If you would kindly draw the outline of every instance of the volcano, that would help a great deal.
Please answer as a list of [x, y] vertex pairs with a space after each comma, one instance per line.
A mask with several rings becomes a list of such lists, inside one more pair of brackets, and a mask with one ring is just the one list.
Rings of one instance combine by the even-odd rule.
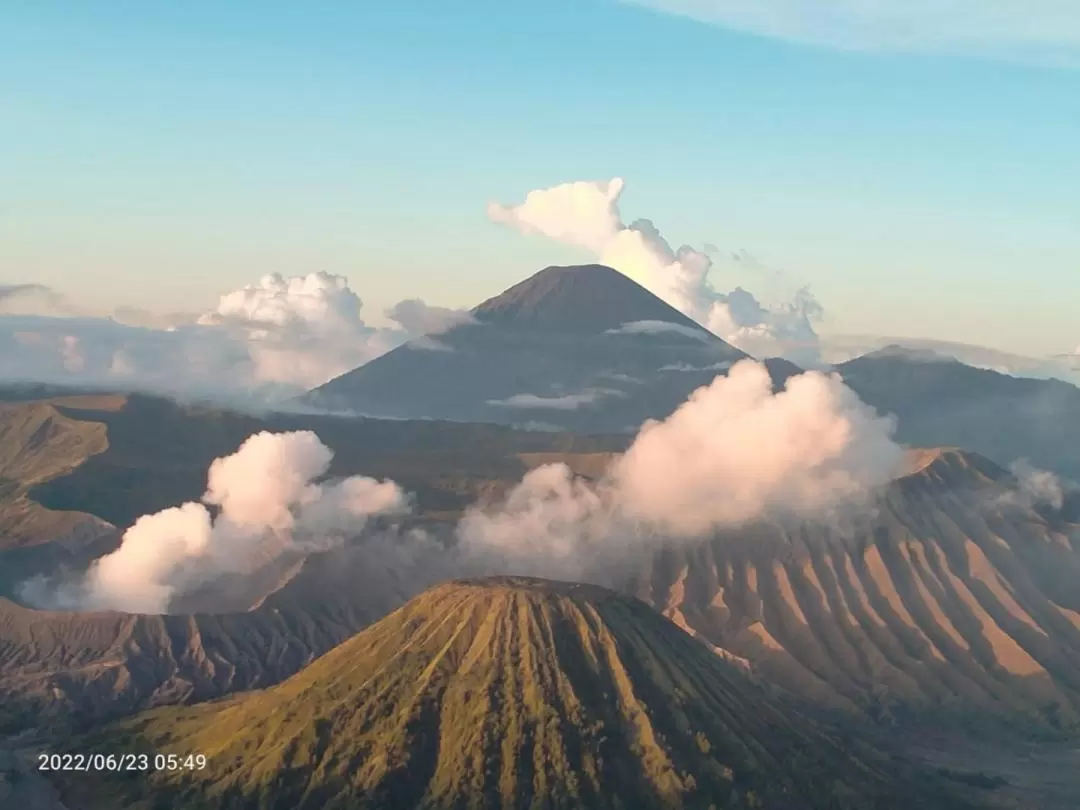
[[[310, 392], [306, 404], [382, 417], [448, 419], [594, 432], [624, 432], [636, 430], [646, 419], [665, 417], [698, 388], [746, 356], [621, 273], [600, 265], [548, 267], [471, 310], [473, 319], [446, 332], [414, 340]], [[797, 369], [779, 360], [772, 369], [779, 381]]]
[[470, 807], [531, 808], [656, 808], [759, 807], [798, 809], [965, 807], [945, 796], [939, 784], [852, 737], [825, 727], [636, 599], [595, 587], [527, 578], [501, 577], [451, 582], [429, 590], [276, 687], [221, 702], [151, 712], [98, 734], [92, 744], [151, 748], [157, 753], [203, 752], [209, 764], [202, 771], [165, 773], [128, 787], [128, 802], [150, 791], [159, 803], [197, 794], [202, 808], [248, 807], [301, 809], [335, 807], [401, 810]]
[[588, 334], [620, 329], [626, 323], [654, 322], [667, 323], [709, 335], [701, 326], [616, 270], [602, 265], [549, 267], [475, 307], [472, 312], [480, 322]]

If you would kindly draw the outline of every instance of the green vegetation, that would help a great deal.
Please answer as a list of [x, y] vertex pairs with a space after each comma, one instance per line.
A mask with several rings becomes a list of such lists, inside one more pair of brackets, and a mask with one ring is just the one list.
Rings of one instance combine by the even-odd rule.
[[158, 806], [213, 809], [368, 808], [378, 810], [473, 808], [806, 808], [855, 809], [965, 806], [942, 802], [941, 779], [916, 775], [864, 745], [820, 726], [640, 602], [596, 587], [515, 578], [450, 583], [431, 589], [276, 687], [201, 706], [153, 710], [77, 744], [97, 750], [121, 747], [173, 754], [205, 753], [211, 764], [205, 771], [114, 783], [129, 803], [153, 796]]

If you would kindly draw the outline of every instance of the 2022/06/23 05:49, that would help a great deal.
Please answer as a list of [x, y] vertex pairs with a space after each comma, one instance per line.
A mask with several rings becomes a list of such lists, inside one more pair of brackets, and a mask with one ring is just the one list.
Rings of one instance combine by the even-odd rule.
[[39, 772], [120, 772], [199, 771], [207, 768], [208, 760], [205, 754], [147, 754], [125, 753], [116, 754], [98, 753], [67, 753], [63, 754], [43, 752], [37, 755]]

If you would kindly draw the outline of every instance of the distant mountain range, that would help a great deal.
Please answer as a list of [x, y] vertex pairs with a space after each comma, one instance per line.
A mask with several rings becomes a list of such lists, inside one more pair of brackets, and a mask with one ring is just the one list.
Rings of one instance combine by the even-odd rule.
[[[473, 309], [473, 322], [409, 343], [312, 391], [303, 401], [310, 405], [391, 418], [451, 419], [599, 433], [635, 432], [647, 418], [664, 418], [691, 394], [746, 356], [622, 274], [600, 265], [549, 267]], [[849, 386], [878, 410], [899, 416], [899, 439], [916, 446], [958, 446], [979, 452], [1005, 466], [1023, 457], [1036, 464], [1080, 481], [1080, 388], [1055, 380], [1018, 379], [996, 371], [974, 368], [939, 354], [888, 347], [836, 366]], [[785, 360], [766, 360], [777, 388], [800, 369]]]
[[866, 402], [882, 412], [898, 416], [898, 439], [917, 447], [956, 446], [983, 454], [1003, 466], [1022, 459], [1080, 482], [1080, 387], [1055, 379], [1040, 380], [1016, 377], [986, 369], [975, 368], [932, 352], [918, 352], [896, 347], [888, 347], [836, 366], [846, 383]]

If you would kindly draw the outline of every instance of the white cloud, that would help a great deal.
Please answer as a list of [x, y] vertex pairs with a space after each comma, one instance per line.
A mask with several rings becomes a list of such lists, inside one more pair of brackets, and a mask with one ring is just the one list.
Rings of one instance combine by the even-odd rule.
[[430, 305], [419, 299], [406, 299], [386, 310], [386, 316], [398, 324], [409, 336], [420, 336], [440, 334], [454, 327], [475, 322], [474, 316], [467, 311]]
[[606, 330], [605, 334], [652, 334], [675, 333], [703, 342], [714, 340], [707, 334], [689, 326], [664, 321], [646, 320], [626, 323], [617, 328]]
[[632, 3], [750, 33], [840, 49], [867, 51], [956, 53], [1075, 63], [1080, 55], [1080, 6], [1070, 0], [909, 0], [905, 2], [874, 0], [623, 0]]
[[889, 481], [903, 461], [903, 451], [893, 440], [894, 422], [878, 415], [835, 375], [809, 372], [790, 378], [782, 392], [773, 393], [771, 377], [763, 364], [741, 360], [729, 373], [697, 391], [665, 421], [647, 423], [612, 472], [628, 514], [676, 534], [698, 535], [718, 526], [742, 524], [770, 512], [813, 517]]
[[149, 613], [166, 612], [173, 599], [225, 575], [251, 573], [285, 554], [325, 550], [362, 531], [372, 516], [403, 513], [408, 507], [408, 498], [396, 483], [357, 476], [331, 483], [316, 483], [328, 470], [333, 453], [310, 431], [274, 434], [266, 432], [251, 435], [234, 454], [214, 460], [209, 469], [207, 489], [200, 503], [190, 502], [139, 518], [124, 534], [119, 549], [94, 561], [82, 582], [51, 593], [38, 582], [29, 583], [23, 592], [43, 606]]
[[591, 576], [600, 568], [629, 561], [637, 552], [650, 553], [663, 538], [695, 537], [765, 519], [819, 520], [833, 518], [841, 508], [859, 504], [900, 472], [906, 453], [893, 439], [895, 423], [863, 403], [837, 376], [810, 371], [789, 379], [784, 390], [775, 394], [765, 365], [745, 359], [734, 366], [729, 374], [699, 389], [666, 420], [646, 423], [627, 452], [615, 460], [601, 480], [591, 484], [575, 477], [565, 464], [546, 465], [532, 471], [500, 501], [471, 508], [458, 526], [464, 552], [481, 557], [490, 556], [503, 571], [572, 577]]
[[396, 325], [377, 329], [362, 318], [362, 302], [344, 277], [323, 273], [288, 278], [273, 274], [222, 296], [216, 308], [184, 323], [181, 315], [158, 316], [138, 310], [118, 310], [114, 318], [0, 314], [0, 380], [125, 387], [180, 395], [273, 398], [289, 397], [334, 378], [410, 340], [419, 339], [417, 348], [448, 349], [427, 336], [471, 320], [468, 313], [428, 305], [418, 300], [403, 301], [386, 313]]
[[[445, 576], [478, 573], [518, 573], [600, 581], [608, 584], [667, 542], [733, 529], [758, 520], [815, 520], [832, 518], [843, 508], [861, 504], [901, 468], [906, 454], [892, 439], [895, 424], [867, 407], [837, 376], [808, 371], [789, 380], [784, 391], [776, 393], [764, 365], [747, 359], [696, 392], [666, 420], [645, 423], [626, 454], [615, 458], [595, 482], [574, 475], [565, 464], [540, 465], [500, 498], [469, 507], [456, 528], [458, 541], [447, 556], [421, 535], [375, 532], [375, 537], [400, 538], [402, 543], [377, 544], [372, 554], [403, 553]], [[120, 549], [97, 560], [82, 581], [57, 588], [39, 579], [25, 584], [20, 595], [38, 606], [152, 612], [188, 608], [222, 580], [242, 585], [239, 575], [256, 575], [309, 553], [326, 551], [363, 532], [372, 516], [401, 514], [410, 501], [396, 483], [357, 476], [338, 481], [324, 481], [333, 454], [312, 432], [251, 435], [236, 452], [211, 463], [203, 498], [139, 518], [124, 534]]]
[[579, 392], [556, 396], [543, 396], [525, 393], [517, 394], [501, 400], [488, 400], [486, 404], [513, 408], [528, 409], [576, 410], [584, 406], [593, 405], [605, 398], [614, 397], [625, 397], [626, 393], [615, 389], [601, 388], [589, 388]]
[[1017, 492], [1009, 492], [1007, 498], [1025, 505], [1046, 505], [1059, 510], [1064, 505], [1065, 488], [1060, 478], [1053, 473], [1033, 467], [1028, 461], [1022, 459], [1012, 463], [1009, 469], [1016, 479], [1018, 486]]
[[791, 301], [775, 307], [766, 307], [741, 287], [727, 294], [716, 291], [709, 275], [714, 262], [707, 252], [684, 245], [675, 251], [652, 222], [642, 218], [626, 226], [617, 206], [625, 183], [618, 177], [607, 182], [578, 181], [529, 192], [518, 206], [491, 202], [487, 212], [493, 221], [513, 227], [527, 234], [537, 234], [587, 250], [600, 262], [618, 270], [729, 343], [757, 357], [785, 356], [797, 362], [816, 362], [817, 336], [811, 323], [822, 315], [822, 308], [806, 289], [799, 292]]

